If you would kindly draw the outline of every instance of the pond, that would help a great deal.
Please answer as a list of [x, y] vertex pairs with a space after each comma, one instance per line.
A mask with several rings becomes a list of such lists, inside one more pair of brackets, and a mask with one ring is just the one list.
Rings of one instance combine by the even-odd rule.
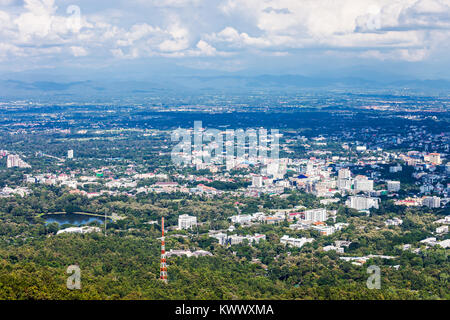
[[81, 226], [86, 225], [93, 222], [97, 222], [103, 225], [104, 221], [104, 218], [97, 217], [80, 214], [74, 214], [51, 214], [43, 215], [42, 217], [45, 221], [46, 224], [55, 223], [62, 225], [69, 224], [77, 226]]

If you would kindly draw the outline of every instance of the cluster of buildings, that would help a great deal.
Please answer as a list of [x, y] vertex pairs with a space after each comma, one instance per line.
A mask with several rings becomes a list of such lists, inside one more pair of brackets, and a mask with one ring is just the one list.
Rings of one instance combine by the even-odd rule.
[[360, 266], [361, 266], [367, 262], [368, 260], [376, 258], [383, 259], [391, 260], [397, 258], [394, 256], [378, 255], [374, 255], [372, 254], [370, 255], [358, 257], [340, 257], [340, 259], [345, 261], [350, 262], [355, 265]]
[[199, 257], [202, 256], [213, 256], [213, 254], [207, 251], [203, 250], [189, 251], [191, 250], [174, 250], [172, 249], [168, 251], [167, 250], [166, 255], [167, 257], [176, 256]]
[[250, 224], [257, 223], [276, 224], [286, 220], [286, 214], [283, 212], [276, 212], [273, 214], [267, 214], [263, 212], [257, 212], [253, 214], [243, 214], [237, 215], [230, 217], [232, 223], [237, 224], [246, 225]]
[[337, 211], [333, 210], [328, 210], [324, 208], [318, 208], [316, 209], [312, 209], [299, 212], [288, 212], [278, 211], [273, 214], [267, 214], [262, 212], [258, 212], [253, 214], [243, 214], [230, 217], [231, 222], [235, 224], [248, 225], [260, 223], [269, 224], [276, 224], [285, 221], [290, 223], [289, 228], [293, 230], [305, 230], [309, 229], [316, 230], [321, 235], [327, 236], [332, 234], [337, 231], [349, 225], [345, 223], [337, 223], [333, 225], [328, 225], [325, 223], [330, 217], [334, 217]]
[[415, 207], [424, 206], [430, 208], [440, 208], [441, 206], [441, 198], [437, 196], [424, 196], [422, 197], [410, 197], [400, 200], [396, 200], [394, 203], [397, 205], [402, 205], [410, 207]]
[[[263, 155], [267, 152], [258, 145], [256, 152], [233, 158], [233, 166], [227, 166], [226, 162], [214, 163], [192, 162], [187, 165], [200, 169], [208, 169], [210, 173], [200, 176], [177, 174], [137, 173], [131, 166], [125, 173], [129, 177], [115, 178], [111, 175], [103, 175], [109, 168], [103, 168], [93, 177], [94, 181], [83, 181], [81, 177], [75, 178], [72, 174], [68, 177], [57, 176], [49, 177], [35, 177], [35, 182], [65, 185], [73, 189], [82, 187], [87, 183], [96, 183], [99, 174], [104, 180], [100, 183], [105, 189], [132, 196], [138, 193], [172, 193], [176, 192], [206, 196], [220, 196], [224, 194], [241, 195], [249, 197], [258, 197], [264, 194], [285, 196], [286, 190], [299, 189], [313, 194], [326, 204], [340, 201], [334, 197], [337, 193], [348, 198], [345, 204], [349, 207], [363, 212], [380, 206], [380, 196], [393, 196], [398, 205], [422, 205], [432, 208], [439, 208], [447, 203], [450, 189], [450, 184], [444, 185], [450, 171], [450, 164], [444, 165], [446, 155], [436, 152], [419, 151], [399, 152], [385, 152], [384, 148], [403, 144], [407, 141], [416, 142], [414, 135], [408, 133], [406, 137], [399, 135], [392, 136], [371, 134], [374, 130], [365, 129], [358, 133], [354, 130], [348, 132], [339, 139], [333, 136], [326, 138], [322, 136], [311, 138], [299, 137], [281, 142], [279, 146], [282, 150], [291, 154], [288, 141], [300, 141], [311, 156], [307, 158], [284, 158], [274, 159]], [[403, 199], [399, 199], [403, 186], [398, 179], [391, 179], [395, 175], [404, 172], [403, 163], [414, 167], [413, 177], [424, 199], [410, 201], [418, 195], [409, 194]], [[443, 144], [446, 137], [431, 135], [422, 128], [412, 126], [410, 130], [425, 138], [424, 142], [429, 142], [430, 149], [435, 149]], [[232, 182], [238, 180], [251, 182], [248, 187], [235, 190], [219, 190], [207, 184], [214, 181]], [[344, 155], [338, 150], [335, 155], [331, 151], [319, 149], [328, 145], [328, 139], [352, 141], [342, 143], [342, 150], [357, 152], [350, 155]], [[140, 179], [158, 179], [153, 185], [137, 186]], [[11, 165], [23, 165], [13, 155], [9, 155]], [[231, 174], [231, 169], [246, 169], [249, 173], [235, 173]], [[391, 177], [382, 177], [386, 166]], [[67, 159], [73, 158], [73, 150], [68, 150]], [[98, 192], [87, 196], [97, 196], [108, 192]], [[364, 137], [365, 142], [357, 141], [358, 137]], [[276, 223], [279, 217], [268, 218]], [[421, 147], [420, 142], [409, 147]], [[32, 182], [33, 176], [26, 181]], [[199, 158], [192, 153], [194, 159]], [[287, 172], [295, 173], [287, 176]]]
[[26, 187], [19, 187], [13, 188], [6, 186], [0, 190], [0, 197], [10, 197], [14, 195], [18, 195], [23, 197], [31, 193], [31, 191]]
[[348, 248], [352, 242], [343, 240], [336, 240], [334, 243], [334, 245], [329, 245], [325, 246], [322, 248], [325, 252], [330, 251], [335, 251], [338, 253], [344, 253], [346, 247]]
[[449, 239], [438, 241], [436, 237], [430, 237], [420, 241], [420, 243], [424, 244], [427, 246], [433, 247], [437, 245], [441, 246], [443, 248], [449, 248], [450, 246], [450, 239]]
[[436, 224], [440, 224], [440, 226], [436, 228], [435, 233], [438, 235], [442, 235], [448, 233], [449, 229], [450, 221], [450, 214], [449, 216], [445, 216], [445, 217], [434, 222]]
[[348, 223], [337, 223], [333, 225], [328, 225], [323, 222], [311, 222], [307, 221], [303, 222], [299, 221], [295, 223], [290, 225], [289, 228], [293, 230], [313, 230], [317, 231], [320, 235], [324, 236], [328, 236], [333, 234], [337, 231], [341, 230], [349, 225]]

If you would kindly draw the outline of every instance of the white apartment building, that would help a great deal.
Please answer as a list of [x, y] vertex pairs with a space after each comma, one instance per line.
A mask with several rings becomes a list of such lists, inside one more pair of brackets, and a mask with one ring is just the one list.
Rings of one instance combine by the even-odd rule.
[[367, 147], [365, 146], [356, 146], [356, 151], [361, 151], [359, 152], [363, 151], [366, 151], [367, 149]]
[[245, 240], [247, 240], [250, 244], [254, 243], [258, 243], [262, 240], [266, 240], [266, 235], [262, 234], [259, 234], [242, 236], [234, 234], [229, 236], [223, 233], [220, 233], [211, 235], [210, 236], [219, 240], [219, 244], [224, 245], [228, 244], [232, 245], [236, 245], [241, 243]]
[[74, 151], [72, 150], [68, 150], [67, 154], [67, 158], [69, 159], [73, 159], [74, 155]]
[[7, 168], [17, 167], [22, 168], [30, 168], [31, 166], [22, 160], [18, 155], [14, 155], [10, 154], [7, 158]]
[[334, 227], [332, 226], [326, 226], [321, 225], [317, 226], [312, 226], [312, 230], [313, 229], [319, 232], [320, 235], [327, 236], [331, 235], [336, 231]]
[[344, 248], [341, 247], [337, 247], [333, 245], [330, 245], [323, 247], [323, 251], [327, 252], [330, 251], [336, 251], [338, 253], [344, 253]]
[[386, 220], [385, 223], [386, 226], [397, 226], [402, 224], [403, 222], [403, 220], [395, 217], [396, 218]]
[[361, 196], [352, 196], [347, 199], [346, 204], [349, 207], [358, 210], [369, 210], [370, 208], [374, 208], [378, 209], [379, 207], [379, 203], [380, 199], [378, 198], [367, 197]]
[[188, 229], [192, 227], [197, 225], [197, 218], [193, 216], [190, 216], [186, 214], [182, 214], [184, 215], [180, 215], [178, 219], [178, 228], [181, 229]]
[[300, 248], [301, 247], [305, 244], [308, 243], [312, 242], [315, 240], [312, 238], [304, 238], [306, 237], [298, 238], [292, 238], [286, 235], [285, 235], [280, 239], [280, 243], [285, 244], [283, 245], [288, 245]]
[[244, 241], [245, 237], [237, 235], [230, 235], [227, 239], [231, 245], [234, 245], [242, 243]]
[[85, 226], [81, 227], [71, 227], [57, 231], [57, 235], [65, 233], [83, 233], [101, 232], [101, 229], [97, 227]]
[[210, 234], [210, 237], [214, 238], [218, 240], [220, 245], [225, 245], [227, 241], [227, 235], [224, 233], [218, 233], [214, 234]]
[[327, 220], [328, 219], [327, 210], [324, 208], [317, 208], [319, 209], [306, 210], [305, 213], [305, 219], [306, 221], [317, 222], [323, 222]]
[[356, 177], [354, 181], [354, 186], [355, 192], [363, 191], [364, 192], [368, 192], [373, 191], [373, 180], [369, 180], [367, 177], [359, 175], [359, 176]]
[[237, 215], [233, 216], [230, 218], [233, 223], [246, 224], [251, 222], [253, 218], [251, 215], [247, 214], [243, 215]]
[[341, 190], [351, 190], [352, 184], [353, 184], [353, 180], [351, 179], [338, 179], [337, 184], [338, 189]]

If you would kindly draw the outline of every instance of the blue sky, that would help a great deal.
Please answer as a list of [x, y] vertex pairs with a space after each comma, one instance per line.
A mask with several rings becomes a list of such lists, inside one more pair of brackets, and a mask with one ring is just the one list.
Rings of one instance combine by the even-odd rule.
[[376, 72], [423, 79], [450, 78], [450, 0], [115, 0], [104, 1], [48, 0], [0, 0], [0, 73], [3, 78], [25, 72], [60, 75], [75, 73], [90, 79], [105, 70], [116, 70], [116, 77], [126, 79], [142, 73], [170, 73], [289, 74], [336, 76], [342, 74], [369, 78]]

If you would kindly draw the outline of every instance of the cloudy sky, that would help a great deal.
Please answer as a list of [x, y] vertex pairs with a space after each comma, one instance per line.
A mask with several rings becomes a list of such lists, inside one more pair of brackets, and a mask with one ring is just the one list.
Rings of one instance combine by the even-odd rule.
[[103, 69], [120, 67], [124, 78], [123, 70], [146, 70], [150, 72], [176, 72], [180, 69], [222, 73], [323, 74], [337, 75], [344, 70], [355, 70], [364, 76], [373, 71], [395, 73], [418, 78], [450, 78], [450, 0], [107, 0], [0, 0], [0, 75], [44, 69], [48, 73], [64, 70], [84, 70], [84, 76], [88, 77]]

